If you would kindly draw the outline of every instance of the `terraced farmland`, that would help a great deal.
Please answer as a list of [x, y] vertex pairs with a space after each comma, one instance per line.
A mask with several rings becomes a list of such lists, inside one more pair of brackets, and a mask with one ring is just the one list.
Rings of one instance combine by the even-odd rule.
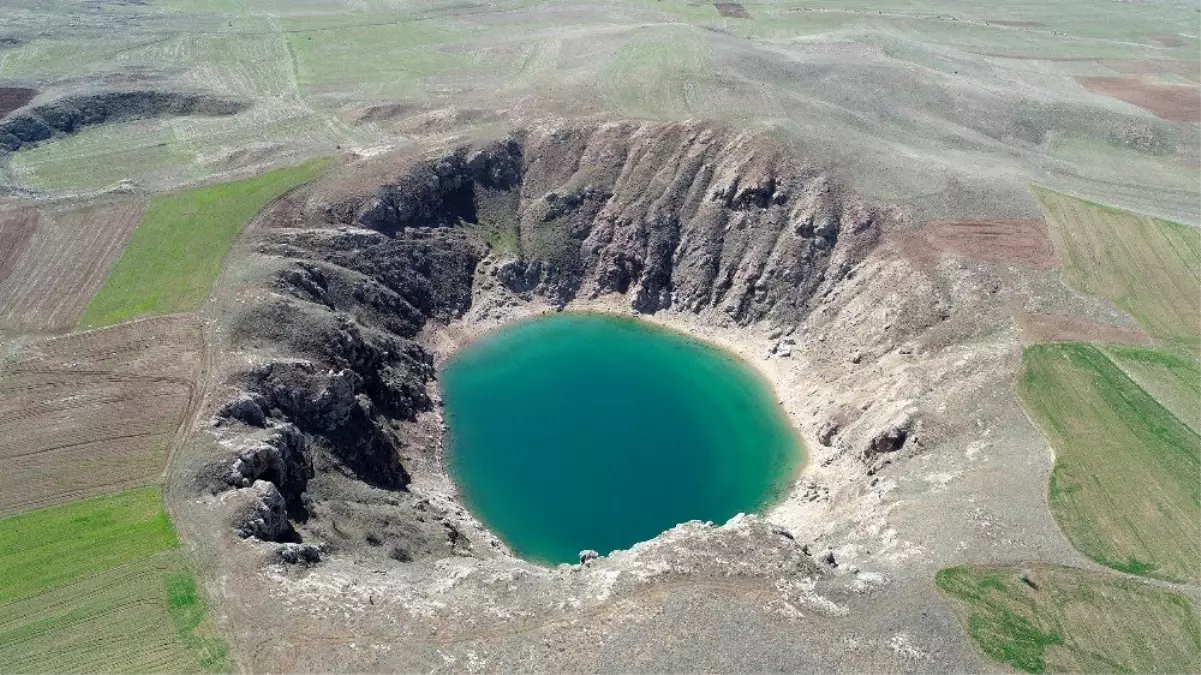
[[1050, 480], [1049, 501], [1053, 515], [1072, 545], [1090, 557], [1113, 569], [1174, 581], [1201, 580], [1201, 444], [1201, 437], [1144, 391], [1096, 347], [1072, 343], [1027, 347], [1017, 390], [1025, 407], [1044, 432], [1057, 457]]
[[992, 658], [1018, 670], [1031, 673], [1074, 672], [1184, 673], [1201, 670], [1201, 626], [1186, 596], [1136, 580], [1054, 566], [1010, 567], [967, 566], [944, 569], [937, 574], [937, 584], [982, 650]]
[[82, 328], [92, 328], [113, 324], [139, 316], [167, 314], [195, 310], [207, 298], [233, 240], [268, 202], [317, 176], [329, 164], [324, 160], [312, 160], [299, 166], [277, 170], [248, 179], [191, 189], [154, 199], [125, 250], [102, 287], [88, 305], [80, 322]]

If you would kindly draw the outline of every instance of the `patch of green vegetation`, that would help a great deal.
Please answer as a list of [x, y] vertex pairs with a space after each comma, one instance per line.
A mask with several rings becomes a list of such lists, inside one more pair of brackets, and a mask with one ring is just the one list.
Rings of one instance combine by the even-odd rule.
[[681, 25], [648, 26], [638, 31], [605, 67], [601, 75], [602, 90], [607, 98], [624, 113], [650, 119], [657, 119], [694, 113], [706, 105], [705, 94], [714, 72], [712, 56], [698, 29]]
[[0, 604], [26, 598], [83, 578], [177, 546], [176, 534], [163, 508], [160, 490], [152, 486], [32, 511], [0, 520]]
[[1201, 432], [1201, 364], [1192, 358], [1160, 350], [1117, 345], [1111, 345], [1103, 348], [1107, 355], [1144, 390], [1153, 396], [1179, 419], [1196, 431]]
[[1084, 344], [1033, 345], [1025, 350], [1017, 390], [1026, 409], [1041, 428], [1057, 454], [1048, 496], [1053, 515], [1072, 545], [1101, 564], [1124, 571], [1172, 581], [1201, 580], [1201, 437], [1141, 388], [1097, 348]]
[[230, 670], [228, 648], [222, 640], [198, 632], [207, 615], [207, 604], [198, 589], [193, 575], [186, 570], [167, 575], [164, 580], [167, 597], [168, 612], [183, 643], [193, 653], [197, 655], [204, 670], [210, 672], [226, 672]]
[[1042, 188], [1035, 188], [1034, 192], [1042, 205], [1056, 249], [1063, 263], [1066, 281], [1079, 291], [1109, 299], [1132, 316], [1154, 337], [1167, 344], [1195, 351], [1201, 348], [1201, 304], [1196, 301], [1201, 284], [1201, 231], [1187, 226], [1116, 209], [1059, 194]]
[[518, 255], [520, 247], [518, 227], [512, 221], [481, 219], [473, 226], [492, 252], [503, 255]]
[[227, 648], [205, 616], [205, 606], [181, 553], [176, 550], [157, 553], [23, 600], [0, 605], [0, 672], [121, 673], [193, 673], [233, 671]]
[[201, 187], [155, 198], [102, 287], [88, 305], [80, 322], [81, 328], [93, 328], [117, 323], [139, 316], [158, 315], [195, 310], [204, 302], [220, 272], [222, 263], [235, 238], [266, 204], [289, 190], [313, 179], [328, 167], [328, 160], [318, 159], [244, 180]]
[[938, 571], [935, 582], [964, 624], [972, 638], [987, 656], [1024, 672], [1197, 672], [1201, 665], [1201, 626], [1190, 601], [1185, 596], [1131, 579], [1058, 567], [1035, 567], [1028, 570], [1006, 567], [961, 566]]

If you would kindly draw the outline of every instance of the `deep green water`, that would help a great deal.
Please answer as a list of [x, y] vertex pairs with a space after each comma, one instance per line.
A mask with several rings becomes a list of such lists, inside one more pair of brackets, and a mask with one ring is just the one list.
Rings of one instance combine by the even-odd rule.
[[591, 314], [563, 313], [521, 322], [489, 335], [456, 355], [441, 374], [449, 433], [448, 467], [474, 514], [524, 558], [549, 563], [576, 562], [582, 549], [594, 549], [604, 554], [652, 538], [679, 523], [695, 519], [721, 523], [737, 513], [761, 510], [788, 489], [803, 456], [801, 447], [767, 385], [748, 366], [714, 348], [636, 320]]

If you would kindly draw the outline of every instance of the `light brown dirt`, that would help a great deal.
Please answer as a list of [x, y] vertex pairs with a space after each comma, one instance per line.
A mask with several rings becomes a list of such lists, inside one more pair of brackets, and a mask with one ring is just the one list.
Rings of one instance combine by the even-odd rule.
[[1022, 332], [1024, 342], [1035, 343], [1077, 341], [1135, 344], [1144, 345], [1151, 342], [1148, 336], [1140, 329], [1101, 323], [1078, 317], [1067, 315], [1032, 313], [1024, 313], [1018, 316], [1018, 324]]
[[1145, 109], [1165, 120], [1177, 122], [1201, 122], [1201, 92], [1196, 87], [1177, 85], [1156, 84], [1132, 78], [1120, 77], [1076, 77], [1077, 81], [1089, 91], [1109, 96]]
[[[113, 264], [119, 256], [145, 210], [145, 201], [127, 200], [56, 211], [43, 211], [19, 255], [2, 257], [0, 269], [10, 268], [10, 274], [0, 273], [0, 333], [56, 333], [68, 331], [75, 325], [89, 301], [102, 284]], [[0, 232], [7, 232], [4, 225], [0, 223]]]
[[34, 98], [39, 93], [36, 89], [17, 87], [0, 87], [0, 119], [6, 117], [9, 113], [22, 107]]
[[199, 361], [199, 322], [193, 317], [162, 317], [28, 344], [0, 373], [0, 479], [0, 516], [154, 482], [162, 472], [166, 449], [189, 399]]
[[1201, 80], [1201, 62], [1175, 59], [1146, 59], [1142, 60], [1102, 60], [1097, 62], [1101, 65], [1118, 73], [1130, 75], [1145, 76], [1153, 76], [1165, 73], [1177, 75], [1196, 82]]
[[933, 263], [946, 254], [952, 254], [987, 263], [1011, 265], [1040, 270], [1054, 269], [1058, 263], [1044, 223], [1036, 220], [988, 220], [984, 221], [937, 221], [929, 223], [919, 232], [902, 235], [898, 240], [898, 247], [905, 256], [917, 262]]
[[37, 228], [38, 214], [35, 208], [26, 207], [0, 210], [0, 282], [6, 279], [11, 273], [17, 261], [24, 253]]

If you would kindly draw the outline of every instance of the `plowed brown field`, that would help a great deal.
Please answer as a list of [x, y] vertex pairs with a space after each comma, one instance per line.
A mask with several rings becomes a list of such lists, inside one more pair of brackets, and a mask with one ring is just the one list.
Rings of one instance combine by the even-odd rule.
[[[126, 201], [62, 210], [45, 210], [40, 215], [31, 209], [23, 209], [6, 216], [0, 212], [0, 251], [0, 332], [27, 333], [52, 333], [69, 331], [77, 322], [88, 302], [102, 283], [136, 227], [145, 209], [144, 201]], [[8, 245], [9, 233], [13, 233], [13, 246]]]
[[1069, 315], [1031, 313], [1018, 316], [1018, 323], [1025, 341], [1035, 343], [1081, 341], [1095, 342], [1137, 344], [1141, 345], [1150, 344], [1150, 339], [1142, 330], [1105, 324]]
[[197, 318], [175, 316], [134, 322], [105, 329], [38, 341], [24, 347], [14, 360], [0, 367], [0, 509], [1, 516], [76, 499], [153, 483], [161, 474], [167, 448], [191, 397], [200, 361], [200, 328]]
[[913, 260], [926, 263], [935, 262], [945, 253], [957, 254], [970, 259], [993, 264], [1005, 264], [1041, 270], [1051, 269], [1057, 266], [1057, 257], [1042, 221], [1026, 220], [998, 221], [932, 221], [918, 232], [902, 236], [898, 243], [903, 254]]
[[1090, 91], [1112, 97], [1145, 109], [1164, 120], [1178, 122], [1201, 122], [1201, 92], [1195, 86], [1157, 84], [1127, 77], [1077, 77], [1080, 84]]

